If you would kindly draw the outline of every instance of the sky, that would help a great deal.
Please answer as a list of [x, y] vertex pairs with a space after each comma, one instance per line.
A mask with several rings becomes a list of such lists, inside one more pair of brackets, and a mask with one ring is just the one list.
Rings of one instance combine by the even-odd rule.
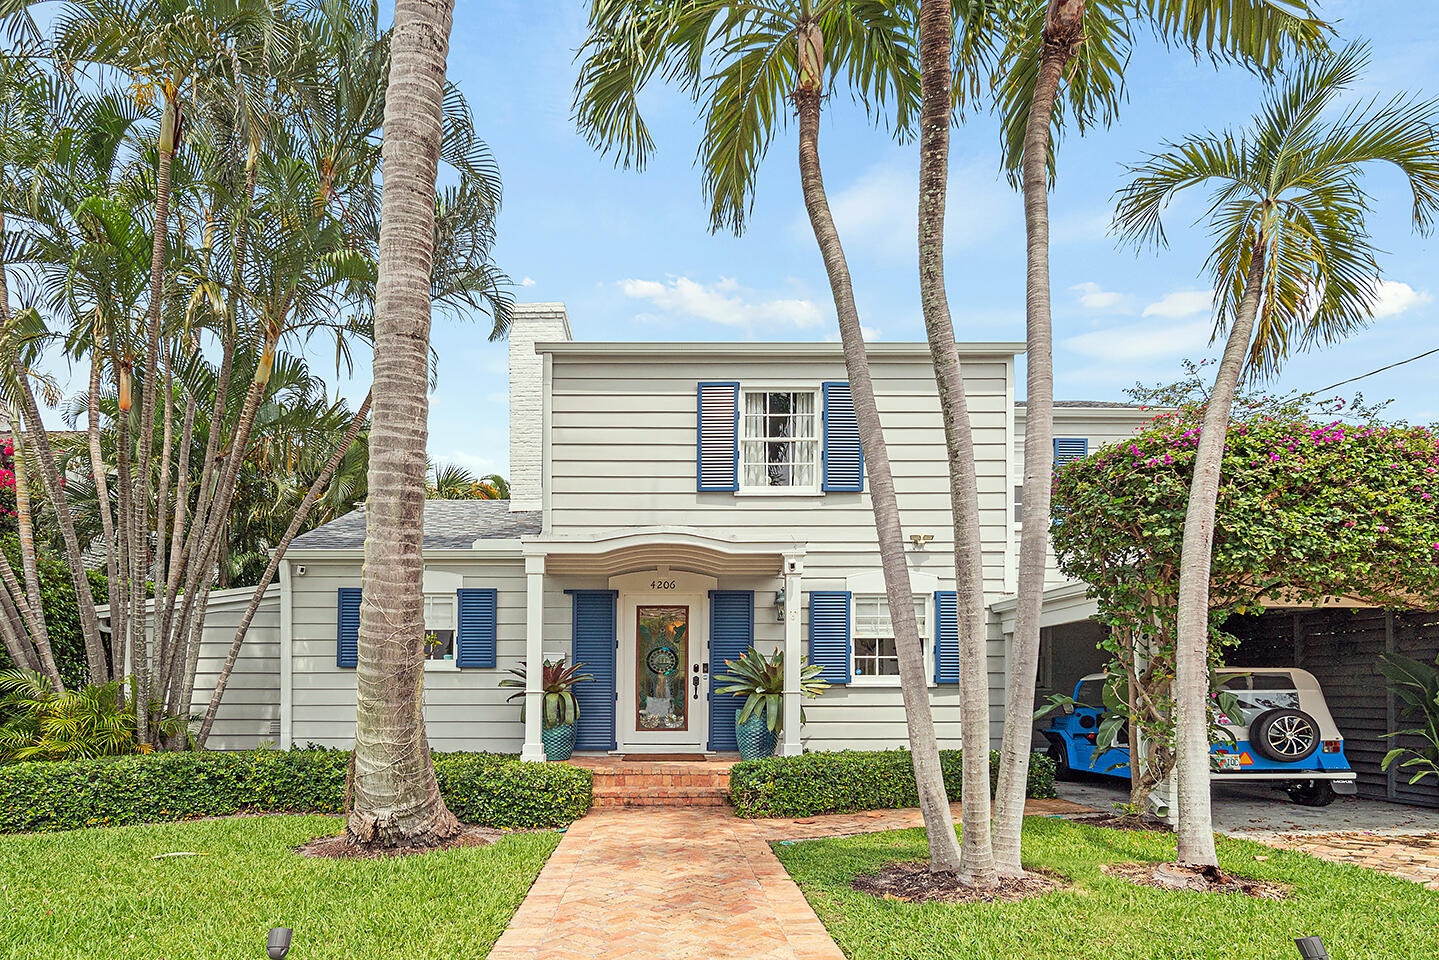
[[[833, 303], [800, 196], [794, 121], [774, 139], [760, 174], [754, 208], [745, 235], [712, 234], [694, 158], [699, 136], [696, 107], [682, 92], [657, 87], [641, 101], [658, 149], [644, 172], [618, 168], [577, 135], [570, 105], [588, 4], [582, 0], [493, 0], [457, 5], [448, 72], [471, 103], [478, 130], [499, 161], [505, 191], [495, 256], [520, 301], [563, 301], [576, 340], [835, 340]], [[1177, 380], [1182, 359], [1210, 356], [1211, 289], [1203, 274], [1208, 237], [1193, 221], [1203, 212], [1201, 192], [1174, 204], [1164, 217], [1171, 245], [1164, 251], [1121, 249], [1108, 232], [1113, 193], [1124, 183], [1125, 167], [1176, 138], [1244, 124], [1258, 104], [1263, 83], [1243, 69], [1199, 64], [1140, 32], [1126, 75], [1127, 98], [1116, 126], [1062, 142], [1057, 184], [1050, 198], [1056, 398], [1123, 401], [1125, 386]], [[841, 91], [825, 104], [820, 143], [826, 185], [851, 269], [863, 325], [875, 341], [924, 340], [916, 264], [917, 146], [897, 144]], [[1024, 340], [1024, 240], [1021, 201], [999, 171], [997, 120], [979, 111], [953, 133], [946, 257], [948, 292], [958, 340]], [[1310, 391], [1439, 346], [1435, 239], [1418, 236], [1410, 225], [1410, 197], [1397, 172], [1375, 168], [1365, 178], [1373, 209], [1367, 223], [1381, 254], [1382, 283], [1373, 326], [1333, 348], [1294, 357], [1271, 387]], [[429, 454], [485, 474], [508, 469], [506, 345], [488, 342], [485, 321], [437, 317], [432, 339], [439, 355], [438, 385], [431, 397]], [[1413, 92], [1439, 97], [1438, 4], [1398, 0], [1321, 0], [1320, 9], [1344, 40], [1363, 38], [1372, 42], [1372, 61], [1356, 97]], [[1369, 400], [1393, 398], [1390, 414], [1416, 422], [1439, 421], [1438, 354], [1355, 384]], [[369, 385], [364, 363], [340, 390], [357, 401]], [[315, 368], [334, 375], [333, 354], [316, 347]]]

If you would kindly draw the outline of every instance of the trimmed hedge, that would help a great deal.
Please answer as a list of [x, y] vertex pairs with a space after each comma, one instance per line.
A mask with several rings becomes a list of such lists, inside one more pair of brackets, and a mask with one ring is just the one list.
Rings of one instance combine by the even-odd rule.
[[[803, 817], [823, 814], [918, 806], [918, 795], [908, 750], [874, 751], [847, 751], [817, 752], [791, 757], [774, 757], [737, 763], [730, 771], [730, 800], [740, 817]], [[1035, 752], [1030, 759], [1027, 796], [1034, 798], [1054, 798], [1054, 763], [1049, 757]], [[941, 751], [941, 761], [948, 797], [956, 801], [961, 798], [961, 752]], [[991, 786], [998, 782], [1000, 758], [998, 751], [990, 751]]]
[[[337, 749], [311, 748], [286, 751], [167, 753], [97, 760], [23, 763], [0, 767], [0, 833], [66, 830], [86, 827], [148, 823], [256, 812], [342, 813], [349, 752]], [[435, 754], [436, 776], [449, 807], [461, 821], [499, 828], [565, 827], [589, 809], [592, 793], [592, 773], [569, 765], [523, 763], [507, 755]]]

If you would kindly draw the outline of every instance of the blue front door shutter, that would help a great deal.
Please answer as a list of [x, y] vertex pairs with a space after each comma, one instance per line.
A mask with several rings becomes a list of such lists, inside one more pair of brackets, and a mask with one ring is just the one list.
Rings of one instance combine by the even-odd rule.
[[[590, 751], [606, 751], [615, 749], [617, 632], [616, 627], [616, 592], [609, 590], [569, 590], [573, 605], [572, 662], [585, 665], [580, 672], [593, 678], [574, 685], [573, 692], [579, 708], [575, 749]], [[527, 664], [527, 670], [539, 669], [539, 665]]]
[[696, 445], [697, 491], [737, 491], [739, 486], [739, 384], [735, 382], [700, 382], [697, 386], [697, 440]]
[[850, 384], [846, 382], [825, 382], [823, 386], [823, 490], [857, 492], [864, 490], [864, 461]]
[[458, 603], [458, 617], [456, 666], [460, 668], [495, 668], [497, 661], [497, 590], [493, 588], [462, 588], [457, 591]]
[[1088, 438], [1055, 437], [1053, 441], [1054, 459], [1054, 468], [1058, 469], [1072, 461], [1087, 456]]
[[357, 587], [343, 587], [337, 589], [336, 666], [343, 668], [356, 668], [358, 659], [358, 639], [360, 615], [361, 589]]
[[820, 677], [832, 684], [848, 684], [851, 679], [851, 593], [847, 591], [811, 591], [809, 595], [809, 664], [822, 666]]
[[738, 660], [753, 646], [754, 620], [754, 591], [711, 591], [709, 649], [710, 675], [709, 704], [709, 751], [738, 751], [734, 721], [736, 714], [745, 702], [745, 697], [717, 692], [717, 688], [726, 685], [717, 678], [727, 673], [726, 661]]
[[959, 665], [957, 607], [957, 594], [953, 591], [939, 591], [934, 594], [935, 612], [934, 647], [935, 683], [940, 684], [957, 684], [959, 680]]

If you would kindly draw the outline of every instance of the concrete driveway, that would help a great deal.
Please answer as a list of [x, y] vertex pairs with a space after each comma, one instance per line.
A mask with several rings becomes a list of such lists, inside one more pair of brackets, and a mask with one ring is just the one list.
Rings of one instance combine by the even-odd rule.
[[[1290, 802], [1283, 793], [1261, 785], [1216, 785], [1213, 795], [1213, 810], [1216, 830], [1222, 833], [1259, 839], [1266, 836], [1345, 833], [1358, 832], [1381, 835], [1411, 835], [1439, 833], [1439, 809], [1422, 808], [1352, 797], [1340, 797], [1327, 807], [1304, 807]], [[1128, 782], [1096, 778], [1056, 784], [1060, 798], [1109, 811], [1115, 803], [1128, 803]]]

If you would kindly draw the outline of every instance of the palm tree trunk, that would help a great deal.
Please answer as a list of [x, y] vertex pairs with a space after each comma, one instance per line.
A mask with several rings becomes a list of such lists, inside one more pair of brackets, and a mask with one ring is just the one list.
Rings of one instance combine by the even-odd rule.
[[[17, 591], [12, 569], [0, 589], [0, 638], [8, 655], [16, 667], [36, 672], [42, 668], [36, 656], [36, 651], [27, 638], [21, 616], [11, 598], [23, 598], [23, 592]], [[0, 556], [0, 566], [9, 571], [9, 560]], [[51, 676], [52, 682], [57, 678]]]
[[196, 738], [198, 748], [203, 749], [210, 733], [228, 682], [249, 627], [273, 578], [290, 545], [345, 456], [362, 427], [371, 405], [371, 395], [367, 394], [366, 398], [354, 416], [347, 432], [322, 471], [312, 484], [271, 556], [268, 564], [237, 627], [229, 652], [218, 677], [200, 729]]
[[[5, 620], [7, 650], [16, 666], [34, 670], [43, 670], [55, 685], [57, 691], [64, 691], [64, 684], [48, 644], [31, 643], [34, 637], [33, 614], [23, 589], [17, 580], [7, 557], [0, 553], [0, 579], [3, 583], [7, 603], [12, 604], [16, 615]], [[15, 635], [14, 642], [23, 653], [17, 657], [9, 635], [12, 628]]]
[[1022, 162], [1022, 183], [1027, 240], [1026, 307], [1026, 399], [1023, 507], [1018, 564], [1016, 617], [1006, 689], [1006, 705], [995, 813], [995, 855], [999, 871], [1006, 876], [1022, 876], [1021, 836], [1033, 727], [1034, 702], [1040, 643], [1040, 620], [1049, 547], [1050, 504], [1053, 463], [1053, 375], [1049, 259], [1048, 168], [1054, 106], [1067, 64], [1082, 41], [1085, 0], [1049, 0], [1038, 76], [1026, 126]]
[[110, 646], [111, 668], [116, 676], [123, 672], [122, 650], [120, 644], [123, 631], [119, 629], [126, 611], [116, 602], [121, 593], [117, 590], [117, 557], [118, 547], [109, 496], [108, 476], [104, 463], [100, 437], [100, 395], [102, 379], [102, 359], [98, 328], [91, 348], [88, 404], [87, 439], [105, 547], [107, 583], [107, 597], [109, 605], [111, 628]]
[[824, 190], [818, 150], [823, 40], [817, 25], [799, 32], [801, 85], [794, 94], [799, 116], [799, 164], [804, 200], [831, 286], [864, 457], [890, 613], [895, 634], [912, 761], [929, 848], [931, 871], [951, 873], [965, 869], [944, 784], [916, 620], [898, 505], [847, 263]]
[[29, 485], [22, 421], [13, 405], [7, 404], [7, 416], [11, 424], [13, 459], [13, 468], [18, 538], [24, 588], [22, 593], [17, 593], [17, 606], [42, 663], [55, 681], [57, 690], [64, 690], [64, 685], [55, 666], [40, 590]]
[[454, 835], [459, 824], [440, 796], [423, 719], [423, 519], [426, 472], [428, 361], [436, 178], [441, 136], [442, 101], [454, 0], [397, 0], [384, 116], [382, 204], [375, 319], [374, 404], [358, 656], [353, 798], [346, 831], [357, 842], [372, 846], [436, 842]]
[[921, 118], [919, 208], [919, 273], [923, 311], [945, 430], [952, 512], [960, 669], [963, 827], [960, 876], [975, 884], [990, 884], [995, 880], [994, 855], [990, 834], [989, 699], [977, 478], [970, 418], [945, 285], [943, 267], [951, 100], [952, 8], [948, 0], [923, 0], [920, 12]]
[[1261, 299], [1265, 268], [1266, 244], [1262, 234], [1255, 239], [1245, 284], [1206, 408], [1196, 455], [1183, 534], [1177, 602], [1177, 635], [1174, 690], [1178, 832], [1178, 862], [1186, 864], [1217, 866], [1211, 807], [1209, 719], [1209, 588], [1216, 508], [1224, 450], [1233, 399], [1239, 383]]

